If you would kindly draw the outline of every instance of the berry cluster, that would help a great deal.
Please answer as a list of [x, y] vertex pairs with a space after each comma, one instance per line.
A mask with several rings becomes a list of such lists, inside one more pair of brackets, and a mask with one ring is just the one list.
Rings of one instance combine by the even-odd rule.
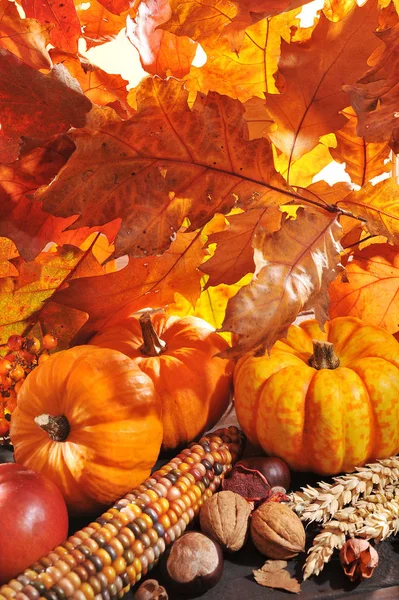
[[37, 337], [23, 337], [19, 335], [11, 335], [7, 342], [7, 354], [2, 358], [0, 358], [0, 443], [5, 444], [9, 443], [9, 432], [11, 415], [16, 406], [16, 401], [18, 392], [28, 374], [37, 366], [49, 358], [49, 351], [54, 350], [57, 345], [57, 339], [51, 334], [47, 334], [42, 338], [42, 345]]

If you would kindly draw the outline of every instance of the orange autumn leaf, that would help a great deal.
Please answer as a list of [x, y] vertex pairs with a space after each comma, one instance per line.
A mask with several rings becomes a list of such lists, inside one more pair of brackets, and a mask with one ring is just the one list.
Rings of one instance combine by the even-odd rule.
[[84, 93], [94, 104], [101, 105], [108, 105], [118, 101], [130, 117], [134, 112], [129, 105], [127, 101], [127, 89], [128, 81], [124, 80], [120, 75], [109, 74], [90, 62], [87, 58], [79, 55], [75, 56], [55, 50], [49, 51], [53, 62], [62, 64], [67, 68], [69, 72], [79, 83]]
[[13, 277], [18, 276], [18, 271], [14, 264], [11, 261], [19, 256], [15, 246], [11, 240], [6, 237], [0, 237], [0, 278], [7, 277]]
[[26, 138], [46, 139], [56, 134], [66, 132], [71, 126], [81, 127], [85, 124], [86, 114], [91, 109], [91, 103], [82, 93], [77, 83], [62, 65], [55, 66], [49, 74], [45, 75], [26, 64], [6, 50], [0, 49], [0, 99], [2, 106], [0, 117], [1, 128], [0, 133], [0, 162], [11, 162], [18, 157], [22, 135]]
[[389, 141], [395, 152], [399, 150], [399, 130], [398, 119], [399, 91], [398, 80], [399, 58], [399, 22], [394, 27], [378, 32], [378, 38], [384, 42], [384, 46], [377, 49], [368, 62], [374, 66], [356, 83], [346, 86], [345, 90], [349, 93], [351, 103], [359, 118], [357, 133], [368, 141], [373, 142], [380, 142]]
[[355, 8], [342, 20], [336, 23], [330, 22], [322, 13], [309, 43], [288, 43], [283, 40], [277, 80], [277, 86], [282, 95], [267, 94], [266, 105], [271, 117], [277, 125], [277, 130], [270, 133], [270, 137], [277, 148], [289, 157], [289, 164], [316, 146], [321, 136], [339, 129], [346, 123], [345, 117], [340, 113], [348, 104], [348, 96], [342, 89], [342, 85], [352, 83], [363, 73], [369, 56], [380, 42], [373, 32], [378, 24], [378, 9], [376, 0], [369, 0], [364, 6]]
[[340, 202], [338, 202], [338, 206], [346, 209], [352, 212], [356, 216], [365, 218], [369, 232], [376, 235], [381, 235], [387, 238], [392, 243], [399, 245], [399, 188], [395, 178], [390, 178], [382, 181], [374, 186], [370, 183], [358, 191], [354, 191]]
[[237, 203], [242, 207], [255, 207], [281, 204], [296, 196], [274, 169], [270, 144], [266, 139], [248, 141], [244, 138], [245, 124], [242, 118], [243, 108], [239, 102], [214, 94], [198, 97], [191, 111], [187, 104], [187, 92], [182, 84], [173, 79], [166, 80], [147, 78], [142, 81], [138, 90], [138, 111], [129, 121], [105, 121], [96, 129], [79, 132], [74, 138], [77, 149], [53, 182], [38, 193], [36, 198], [43, 201], [45, 210], [56, 216], [81, 215], [71, 228], [100, 225], [120, 217], [123, 221], [115, 242], [116, 256], [127, 254], [135, 257], [161, 253], [169, 246], [185, 217], [190, 219], [192, 230], [202, 226], [217, 212], [226, 213]]
[[347, 282], [342, 282], [339, 278], [332, 282], [329, 289], [331, 301], [330, 308], [330, 318], [349, 315], [358, 317], [368, 324], [381, 326], [393, 333], [398, 330], [399, 320], [399, 253], [398, 248], [387, 244], [374, 244], [354, 253], [352, 261], [346, 264]]
[[335, 22], [340, 20], [344, 18], [356, 5], [356, 0], [325, 0], [323, 8], [323, 12], [326, 17], [331, 21]]
[[281, 39], [290, 42], [291, 28], [299, 23], [296, 17], [300, 10], [296, 10], [268, 19], [264, 19], [246, 29], [243, 35], [243, 40], [238, 53], [231, 49], [229, 40], [225, 38], [219, 39], [210, 44], [203, 45], [208, 57], [206, 62], [201, 68], [193, 67], [186, 79], [186, 86], [191, 91], [199, 91], [206, 93], [213, 91], [236, 98], [244, 102], [254, 97], [264, 99], [265, 93], [278, 93], [274, 78], [280, 54], [280, 47]]
[[36, 20], [27, 18], [22, 19], [19, 15], [16, 5], [12, 2], [8, 0], [0, 0], [0, 47], [8, 50], [17, 56], [26, 63], [35, 68], [40, 69], [51, 68], [51, 60], [48, 52], [46, 48], [50, 40], [50, 35], [51, 25], [42, 25]]
[[280, 230], [272, 234], [258, 231], [253, 243], [254, 249], [255, 272], [251, 283], [240, 290], [228, 303], [224, 322], [221, 331], [229, 331], [239, 335], [239, 340], [236, 346], [224, 353], [227, 356], [240, 356], [248, 352], [263, 353], [271, 348], [277, 339], [285, 336], [288, 328], [301, 311], [312, 309], [322, 325], [328, 317], [328, 286], [340, 270], [340, 244], [341, 228], [335, 216], [326, 212], [300, 208], [295, 220], [288, 218], [283, 222]]
[[116, 15], [106, 9], [105, 6], [96, 0], [90, 0], [90, 4], [89, 8], [78, 3], [77, 11], [83, 30], [82, 35], [86, 42], [88, 49], [110, 41], [117, 36], [120, 31], [125, 27], [128, 11], [118, 15]]
[[128, 17], [126, 33], [128, 38], [138, 51], [143, 68], [150, 74], [162, 77], [171, 76], [182, 78], [188, 73], [197, 50], [198, 44], [188, 37], [184, 36], [178, 36], [158, 28], [170, 18], [171, 12], [168, 0], [147, 0], [140, 2], [134, 18]]
[[82, 278], [71, 281], [68, 287], [55, 295], [54, 301], [61, 305], [73, 308], [88, 314], [90, 318], [78, 338], [79, 342], [85, 341], [100, 329], [130, 315], [134, 312], [147, 307], [161, 307], [174, 302], [176, 292], [182, 295], [192, 304], [196, 303], [201, 291], [201, 274], [197, 268], [205, 256], [204, 241], [199, 233], [179, 232], [175, 240], [167, 251], [160, 257], [130, 259], [128, 265], [120, 271], [96, 277]]
[[336, 148], [331, 148], [331, 156], [338, 162], [346, 164], [345, 169], [350, 176], [353, 183], [362, 186], [375, 177], [383, 173], [391, 170], [392, 164], [389, 159], [390, 149], [387, 142], [378, 143], [366, 142], [363, 137], [358, 137], [356, 132], [357, 124], [357, 119], [352, 109], [348, 109], [342, 113], [349, 119], [345, 126], [340, 130], [336, 132], [337, 144]]
[[51, 44], [56, 47], [66, 52], [75, 53], [78, 49], [78, 40], [81, 34], [81, 27], [73, 0], [43, 0], [21, 0], [21, 5], [25, 12], [26, 16], [34, 19], [46, 26], [50, 24], [53, 26], [50, 34]]
[[283, 213], [276, 207], [252, 209], [240, 214], [231, 215], [227, 217], [228, 224], [224, 230], [210, 234], [208, 244], [218, 244], [214, 253], [200, 268], [202, 272], [210, 276], [206, 287], [222, 284], [232, 285], [246, 275], [254, 271], [254, 250], [252, 244], [253, 235], [260, 226], [270, 232], [279, 230]]

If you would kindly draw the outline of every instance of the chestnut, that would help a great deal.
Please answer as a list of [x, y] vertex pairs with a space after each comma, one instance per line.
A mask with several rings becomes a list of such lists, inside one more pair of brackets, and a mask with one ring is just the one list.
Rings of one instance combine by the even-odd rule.
[[268, 482], [271, 487], [282, 487], [286, 490], [288, 490], [291, 482], [291, 474], [288, 465], [281, 459], [277, 457], [271, 457], [267, 456], [261, 457], [251, 457], [243, 459], [236, 463], [236, 466], [240, 465], [250, 470], [254, 470], [260, 472]]
[[166, 587], [187, 598], [201, 595], [217, 584], [223, 573], [223, 556], [221, 546], [201, 533], [194, 531], [186, 533], [173, 543], [165, 555], [162, 564], [162, 569]]
[[160, 586], [157, 580], [152, 579], [148, 579], [142, 583], [134, 595], [134, 600], [168, 600], [168, 596], [166, 591], [164, 587]]

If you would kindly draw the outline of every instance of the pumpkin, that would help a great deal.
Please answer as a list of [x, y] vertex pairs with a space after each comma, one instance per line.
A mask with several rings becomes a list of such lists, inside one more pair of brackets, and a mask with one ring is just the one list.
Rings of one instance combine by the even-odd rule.
[[154, 313], [144, 312], [139, 318], [132, 316], [104, 329], [89, 342], [98, 346], [119, 350], [134, 360], [139, 366], [153, 381], [162, 403], [163, 441], [163, 450], [171, 450], [190, 442], [215, 424], [225, 411], [229, 403], [233, 370], [231, 361], [214, 356], [228, 347], [227, 342], [205, 321], [196, 317], [184, 317], [168, 316], [162, 313]]
[[237, 418], [244, 432], [251, 442], [262, 447], [266, 453], [284, 459], [292, 469], [330, 475], [349, 471], [372, 460], [395, 455], [399, 450], [399, 344], [391, 334], [381, 328], [367, 325], [355, 317], [338, 317], [325, 324], [325, 332], [321, 331], [317, 322], [313, 320], [290, 326], [286, 339], [277, 341], [269, 356], [244, 356], [237, 361], [234, 376]]
[[158, 456], [162, 438], [162, 430], [160, 402], [151, 380], [126, 356], [116, 351], [88, 346], [79, 346], [54, 354], [28, 376], [18, 394], [17, 406], [13, 413], [10, 432], [16, 461], [48, 477], [60, 488], [72, 513], [90, 512], [110, 503], [130, 490], [148, 476]]

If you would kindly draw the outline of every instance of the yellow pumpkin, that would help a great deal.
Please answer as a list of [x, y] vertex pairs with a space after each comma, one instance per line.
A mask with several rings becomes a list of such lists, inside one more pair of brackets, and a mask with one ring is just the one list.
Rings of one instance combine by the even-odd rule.
[[171, 450], [188, 443], [216, 424], [228, 406], [232, 384], [233, 362], [214, 356], [228, 347], [227, 342], [205, 321], [196, 317], [188, 317], [182, 318], [156, 313], [151, 316], [146, 312], [139, 318], [132, 316], [104, 329], [89, 342], [98, 346], [119, 350], [134, 360], [139, 366], [153, 381], [162, 403], [163, 439], [163, 450]]
[[149, 474], [158, 457], [162, 438], [161, 407], [151, 379], [142, 372], [136, 364], [120, 352], [88, 346], [80, 346], [54, 354], [28, 376], [18, 394], [17, 406], [13, 413], [10, 433], [16, 461], [47, 476], [60, 488], [71, 511], [75, 513], [93, 512], [122, 496], [144, 480]]
[[244, 432], [253, 443], [261, 446], [266, 453], [281, 457], [295, 470], [328, 475], [351, 471], [356, 466], [395, 454], [399, 451], [399, 344], [391, 334], [381, 328], [367, 325], [355, 317], [339, 317], [326, 323], [324, 334], [316, 321], [311, 320], [289, 328], [287, 338], [276, 343], [269, 356], [244, 356], [237, 362], [234, 377], [237, 418]]

